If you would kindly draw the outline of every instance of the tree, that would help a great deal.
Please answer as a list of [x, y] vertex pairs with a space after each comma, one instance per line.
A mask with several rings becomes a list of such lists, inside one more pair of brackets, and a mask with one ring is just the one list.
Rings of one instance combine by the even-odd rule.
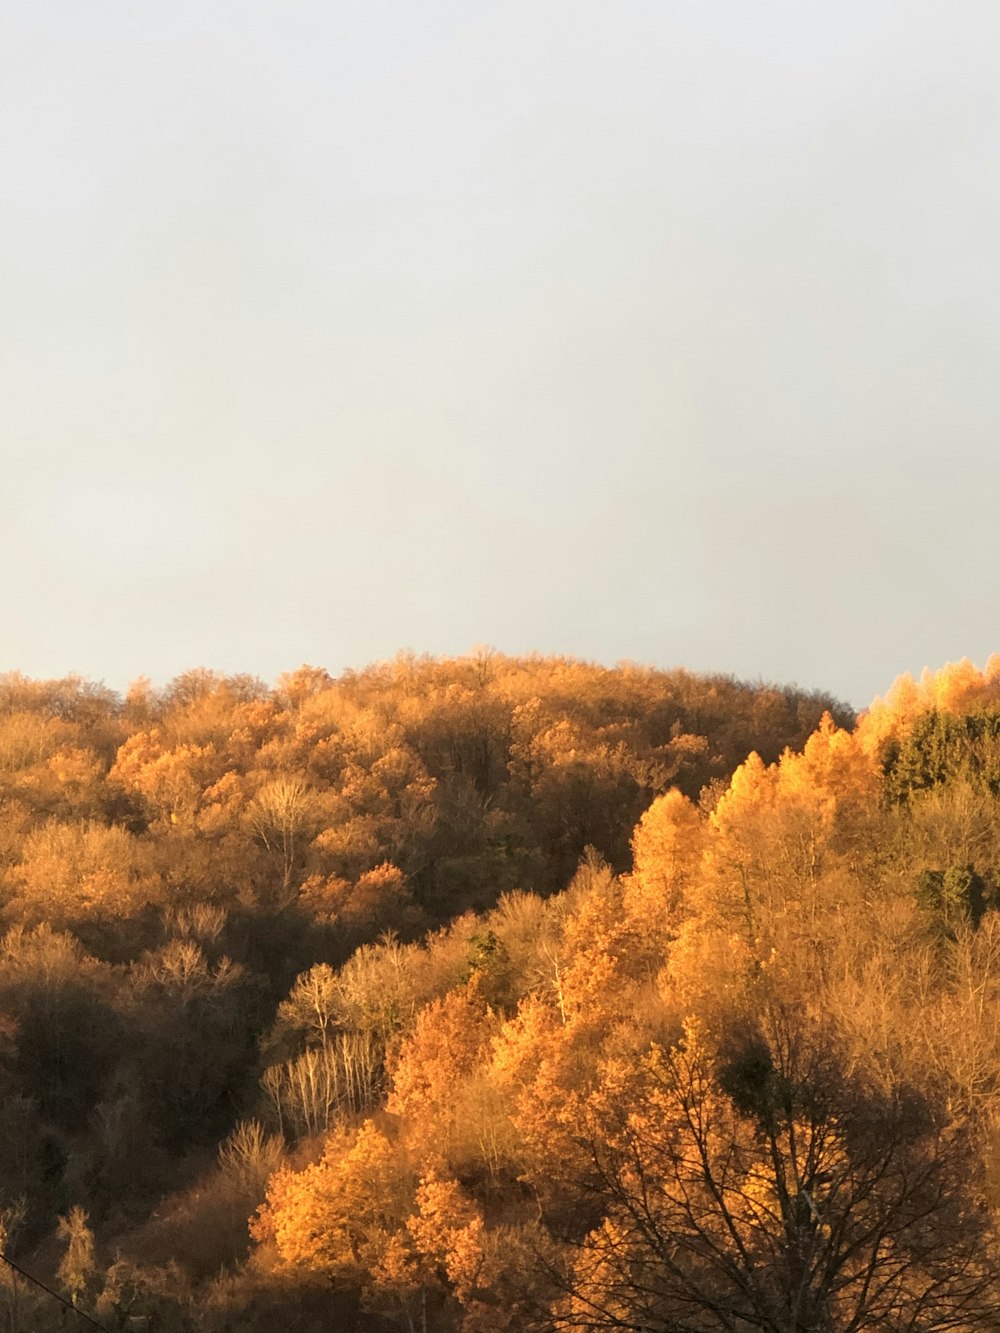
[[88, 1215], [80, 1206], [74, 1206], [59, 1220], [58, 1235], [66, 1242], [66, 1250], [58, 1269], [58, 1276], [61, 1283], [68, 1292], [75, 1306], [81, 1295], [85, 1293], [94, 1275], [95, 1267], [93, 1234], [88, 1224]]
[[632, 840], [633, 870], [625, 885], [625, 905], [628, 912], [659, 938], [668, 939], [675, 930], [692, 883], [698, 872], [706, 838], [706, 827], [696, 807], [678, 790], [672, 789], [656, 799], [643, 815], [635, 828]]
[[283, 899], [287, 900], [293, 887], [294, 874], [299, 857], [301, 844], [311, 830], [316, 816], [316, 797], [314, 791], [300, 776], [280, 775], [264, 783], [257, 792], [248, 808], [248, 822], [267, 850], [279, 860], [282, 874], [281, 888]]
[[24, 923], [44, 922], [55, 928], [70, 926], [108, 947], [113, 947], [114, 923], [139, 917], [145, 909], [163, 899], [162, 882], [148, 863], [150, 858], [143, 843], [123, 828], [90, 821], [62, 822], [51, 820], [32, 831], [24, 842], [20, 861], [10, 870], [11, 906]]
[[976, 1205], [969, 1158], [962, 1134], [939, 1127], [921, 1099], [902, 1088], [882, 1095], [859, 1084], [837, 1060], [829, 1031], [803, 1029], [778, 1014], [727, 1053], [712, 1049], [696, 1025], [672, 1049], [653, 1048], [639, 1069], [610, 1064], [590, 1100], [582, 1141], [590, 1158], [586, 1189], [604, 1217], [575, 1247], [562, 1279], [566, 1294], [553, 1311], [550, 1327], [578, 1330], [628, 1329], [648, 1333], [850, 1333], [876, 1329], [904, 1333], [994, 1328], [1000, 1315], [997, 1260], [988, 1218]]
[[[42, 1120], [67, 1128], [83, 1126], [96, 1101], [113, 1064], [121, 1041], [121, 1025], [111, 1005], [114, 970], [87, 955], [77, 939], [42, 925], [30, 931], [15, 926], [0, 939], [0, 1006], [15, 1022], [17, 1091], [39, 1107]], [[8, 1107], [11, 1138], [17, 1120]]]
[[287, 1167], [275, 1173], [270, 1182], [265, 1203], [251, 1229], [257, 1241], [273, 1240], [282, 1264], [326, 1275], [345, 1283], [361, 1283], [378, 1264], [393, 1232], [401, 1226], [412, 1196], [412, 1183], [393, 1145], [370, 1120], [356, 1130], [338, 1129], [328, 1135], [321, 1160], [298, 1172]]
[[147, 954], [131, 969], [127, 999], [135, 1029], [145, 1040], [145, 1049], [136, 1053], [134, 1075], [155, 1106], [161, 1120], [165, 1145], [173, 1152], [191, 1135], [210, 1136], [228, 1121], [234, 1096], [246, 1078], [260, 985], [243, 967], [222, 956], [213, 966], [193, 940], [174, 940]]
[[326, 1131], [343, 1109], [355, 1114], [373, 1109], [382, 1090], [384, 1053], [380, 1042], [372, 1031], [339, 1031], [319, 1046], [309, 1046], [296, 1057], [268, 1067], [261, 1081], [275, 1119], [284, 1133], [297, 1136], [314, 1135]]
[[404, 1140], [417, 1157], [441, 1156], [445, 1161], [464, 1158], [468, 1149], [464, 1094], [496, 1025], [473, 986], [454, 991], [421, 1009], [413, 1029], [396, 1051], [391, 1070], [392, 1082], [386, 1109], [401, 1120]]

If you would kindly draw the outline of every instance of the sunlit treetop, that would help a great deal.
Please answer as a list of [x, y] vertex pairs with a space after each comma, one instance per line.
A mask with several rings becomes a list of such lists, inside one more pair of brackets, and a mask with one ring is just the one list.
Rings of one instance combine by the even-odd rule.
[[1000, 653], [994, 653], [988, 660], [984, 669], [980, 671], [967, 657], [936, 670], [925, 669], [917, 681], [910, 672], [897, 677], [885, 696], [877, 697], [859, 720], [858, 735], [866, 749], [875, 750], [887, 736], [904, 730], [919, 714], [933, 710], [954, 714], [1000, 707]]

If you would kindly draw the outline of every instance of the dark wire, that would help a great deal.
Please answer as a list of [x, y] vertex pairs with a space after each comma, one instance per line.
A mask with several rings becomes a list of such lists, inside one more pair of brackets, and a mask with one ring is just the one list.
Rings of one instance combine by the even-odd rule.
[[22, 1268], [0, 1250], [0, 1259], [18, 1273], [53, 1297], [77, 1315], [104, 1333], [112, 1333], [105, 1326], [66, 1299], [37, 1278]]

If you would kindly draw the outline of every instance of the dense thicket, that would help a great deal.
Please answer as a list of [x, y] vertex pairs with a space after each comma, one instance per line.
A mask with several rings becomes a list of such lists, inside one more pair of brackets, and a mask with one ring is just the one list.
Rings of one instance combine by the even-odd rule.
[[[978, 1330], [1000, 1325], [994, 1228], [1000, 1089], [1000, 661], [903, 682], [859, 720], [820, 696], [689, 675], [485, 655], [448, 662], [406, 659], [338, 679], [304, 668], [268, 691], [255, 681], [190, 673], [159, 694], [137, 685], [124, 701], [77, 682], [4, 681], [0, 696], [0, 845], [5, 931], [0, 947], [0, 1218], [10, 1253], [35, 1266], [112, 1329], [140, 1316], [176, 1330], [258, 1330], [295, 1317], [298, 1328], [480, 1330], [628, 1329], [699, 1333]], [[10, 1280], [0, 1291], [0, 1328], [60, 1328], [49, 1299]]]

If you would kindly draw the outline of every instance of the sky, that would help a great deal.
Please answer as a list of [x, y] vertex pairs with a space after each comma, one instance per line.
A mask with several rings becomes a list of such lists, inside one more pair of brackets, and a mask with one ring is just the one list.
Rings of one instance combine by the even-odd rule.
[[74, 672], [121, 690], [139, 674], [161, 683], [194, 665], [273, 678], [306, 662], [337, 672], [408, 651], [452, 655], [483, 645], [795, 682], [864, 706], [900, 673], [1000, 650], [1000, 376], [1000, 82], [996, 77], [1000, 8], [994, 1], [617, 0], [179, 0], [148, 6], [129, 0], [0, 0], [0, 668], [48, 678]]

